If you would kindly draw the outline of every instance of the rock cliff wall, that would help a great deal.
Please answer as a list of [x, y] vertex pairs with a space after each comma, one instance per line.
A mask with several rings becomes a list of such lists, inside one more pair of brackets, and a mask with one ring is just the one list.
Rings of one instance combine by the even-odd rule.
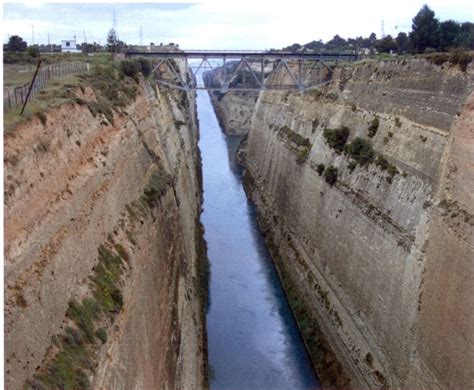
[[201, 204], [200, 159], [197, 147], [198, 134], [194, 96], [152, 88], [145, 79], [135, 86], [135, 96], [128, 104], [108, 110], [100, 109], [95, 89], [88, 87], [77, 89], [76, 100], [51, 109], [43, 115], [19, 124], [5, 139], [5, 330], [6, 388], [13, 389], [34, 388], [50, 388], [157, 389], [205, 388], [207, 365], [204, 313], [205, 250], [199, 218]]
[[[248, 133], [250, 129], [252, 116], [259, 93], [252, 91], [232, 91], [225, 93], [218, 91], [214, 91], [209, 93], [215, 112], [221, 127], [227, 135], [244, 135]], [[216, 68], [215, 72], [206, 72], [203, 76], [204, 81], [207, 85], [222, 79], [222, 68]]]
[[465, 72], [448, 64], [438, 66], [421, 59], [363, 63], [336, 68], [331, 83], [326, 87], [302, 93], [262, 92], [256, 104], [247, 141], [243, 150], [247, 193], [256, 202], [260, 222], [318, 372], [325, 386], [418, 388], [471, 388], [474, 376], [472, 358], [474, 352], [472, 303], [473, 243], [472, 195], [474, 191], [472, 166], [473, 130], [472, 97], [465, 103], [474, 86], [472, 63]]

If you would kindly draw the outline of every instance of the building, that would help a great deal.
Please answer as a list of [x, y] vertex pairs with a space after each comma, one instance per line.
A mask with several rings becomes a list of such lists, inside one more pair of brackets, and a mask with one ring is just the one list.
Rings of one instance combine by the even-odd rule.
[[75, 53], [79, 53], [81, 51], [77, 49], [76, 40], [75, 38], [71, 40], [61, 40], [61, 52]]

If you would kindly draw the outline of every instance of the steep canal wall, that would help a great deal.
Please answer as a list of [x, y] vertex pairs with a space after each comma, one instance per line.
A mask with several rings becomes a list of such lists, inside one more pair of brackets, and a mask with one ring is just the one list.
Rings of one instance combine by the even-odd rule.
[[[366, 63], [337, 67], [329, 85], [302, 93], [268, 91], [260, 93], [252, 113], [250, 130], [240, 154], [244, 159], [247, 195], [257, 204], [260, 224], [291, 301], [310, 352], [326, 386], [361, 388], [471, 388], [474, 375], [470, 357], [474, 354], [472, 298], [474, 217], [472, 208], [474, 188], [473, 165], [473, 65], [464, 70], [452, 64], [435, 65], [423, 59], [405, 59]], [[215, 111], [233, 114], [238, 108], [217, 107]], [[216, 105], [226, 105], [225, 97], [221, 99]]]
[[119, 66], [112, 64], [80, 78], [67, 87], [61, 103], [17, 125], [5, 137], [5, 384], [8, 389], [41, 388], [96, 389], [206, 389], [207, 363], [204, 317], [205, 287], [202, 277], [205, 273], [204, 246], [199, 218], [201, 210], [201, 172], [194, 95], [156, 88], [143, 77], [117, 77]]

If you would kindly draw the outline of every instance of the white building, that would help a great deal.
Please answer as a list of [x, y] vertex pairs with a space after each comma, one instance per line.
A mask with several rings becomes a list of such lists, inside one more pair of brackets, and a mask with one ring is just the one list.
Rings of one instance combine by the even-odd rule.
[[61, 52], [78, 53], [81, 51], [77, 49], [76, 44], [76, 40], [75, 38], [71, 40], [61, 40]]

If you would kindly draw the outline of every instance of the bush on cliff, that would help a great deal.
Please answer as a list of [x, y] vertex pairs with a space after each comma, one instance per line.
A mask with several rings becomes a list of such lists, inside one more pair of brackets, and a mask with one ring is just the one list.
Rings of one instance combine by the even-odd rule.
[[372, 121], [369, 126], [368, 131], [368, 135], [370, 138], [374, 137], [377, 132], [379, 125], [379, 121], [378, 117], [374, 117]]
[[357, 137], [350, 143], [345, 145], [344, 152], [355, 160], [358, 164], [363, 165], [372, 162], [375, 156], [374, 151], [370, 142], [366, 140], [359, 137]]
[[349, 136], [350, 131], [348, 127], [344, 126], [342, 128], [336, 129], [325, 129], [323, 134], [326, 139], [327, 144], [332, 148], [338, 153], [342, 152]]
[[335, 167], [331, 165], [332, 166], [327, 167], [324, 172], [325, 181], [331, 186], [332, 186], [336, 183], [338, 175], [338, 169]]
[[137, 62], [132, 60], [125, 60], [120, 62], [120, 69], [122, 73], [126, 76], [130, 77], [136, 81], [138, 84], [138, 73], [141, 71]]

